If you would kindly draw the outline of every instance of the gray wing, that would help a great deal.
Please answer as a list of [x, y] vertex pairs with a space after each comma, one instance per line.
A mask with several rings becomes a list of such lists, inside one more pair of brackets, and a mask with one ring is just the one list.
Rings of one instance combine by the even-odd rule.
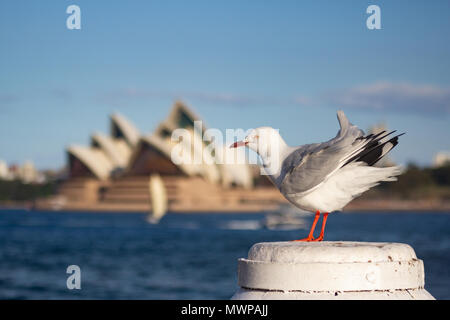
[[318, 185], [330, 174], [346, 163], [346, 161], [365, 144], [363, 131], [349, 122], [343, 111], [337, 111], [337, 117], [340, 125], [340, 129], [335, 138], [323, 143], [312, 144], [301, 146], [289, 155], [282, 163], [280, 191], [284, 194], [290, 194], [301, 193], [309, 190]]

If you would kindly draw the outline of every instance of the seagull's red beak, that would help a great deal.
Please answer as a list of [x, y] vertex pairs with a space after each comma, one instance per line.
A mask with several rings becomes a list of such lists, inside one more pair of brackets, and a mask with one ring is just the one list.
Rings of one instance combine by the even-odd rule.
[[235, 148], [243, 146], [245, 146], [249, 143], [246, 141], [240, 141], [236, 142], [231, 145], [230, 144], [230, 148]]

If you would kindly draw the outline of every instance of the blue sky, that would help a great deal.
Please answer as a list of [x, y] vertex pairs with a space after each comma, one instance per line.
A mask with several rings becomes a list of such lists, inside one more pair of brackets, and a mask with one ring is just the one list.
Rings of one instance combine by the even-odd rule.
[[[87, 144], [93, 131], [108, 132], [108, 114], [116, 110], [125, 115], [144, 133], [151, 132], [166, 116], [174, 100], [180, 98], [195, 110], [205, 121], [209, 128], [251, 128], [267, 125], [278, 128], [288, 143], [294, 145], [328, 140], [338, 132], [335, 110], [343, 109], [351, 121], [365, 130], [371, 125], [382, 122], [390, 128], [407, 132], [390, 157], [400, 163], [415, 162], [422, 165], [429, 164], [435, 152], [450, 149], [450, 40], [450, 1], [442, 1], [157, 1], [0, 1], [0, 158], [10, 163], [22, 163], [28, 159], [33, 160], [38, 168], [57, 168], [65, 164], [64, 148], [71, 143]], [[81, 9], [81, 30], [67, 30], [66, 25], [66, 7], [76, 3]], [[366, 9], [371, 3], [381, 7], [381, 30], [368, 30], [366, 26]]]

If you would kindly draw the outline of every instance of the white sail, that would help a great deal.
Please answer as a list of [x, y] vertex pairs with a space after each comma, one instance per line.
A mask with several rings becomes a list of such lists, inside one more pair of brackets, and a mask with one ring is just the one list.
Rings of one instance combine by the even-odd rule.
[[155, 224], [159, 222], [162, 217], [166, 214], [167, 210], [167, 196], [164, 184], [161, 178], [158, 174], [154, 174], [150, 176], [149, 185], [149, 190], [151, 202], [151, 210], [148, 216], [148, 222]]

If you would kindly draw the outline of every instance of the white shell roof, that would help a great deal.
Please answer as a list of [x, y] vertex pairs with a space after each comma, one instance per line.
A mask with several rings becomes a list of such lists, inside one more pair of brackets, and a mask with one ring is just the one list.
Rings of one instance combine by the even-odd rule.
[[67, 148], [67, 152], [72, 155], [78, 159], [91, 170], [91, 171], [98, 179], [104, 180], [108, 178], [111, 171], [114, 167], [112, 162], [102, 149], [83, 146], [73, 145]]
[[131, 148], [121, 139], [114, 139], [101, 133], [97, 133], [91, 136], [92, 142], [96, 142], [109, 158], [112, 163], [115, 167], [126, 167], [131, 154]]
[[[141, 138], [142, 141], [152, 146], [153, 147], [158, 150], [167, 157], [167, 158], [172, 160], [172, 146], [169, 144], [163, 139], [155, 135], [150, 135], [152, 136], [145, 136]], [[195, 167], [191, 165], [182, 163], [180, 164], [176, 164], [181, 171], [188, 175], [194, 175], [198, 173]]]
[[122, 132], [125, 138], [130, 145], [131, 147], [135, 147], [137, 144], [139, 140], [140, 136], [139, 130], [130, 122], [122, 115], [118, 113], [115, 113], [110, 116], [111, 118], [112, 123], [116, 124], [117, 126]]

